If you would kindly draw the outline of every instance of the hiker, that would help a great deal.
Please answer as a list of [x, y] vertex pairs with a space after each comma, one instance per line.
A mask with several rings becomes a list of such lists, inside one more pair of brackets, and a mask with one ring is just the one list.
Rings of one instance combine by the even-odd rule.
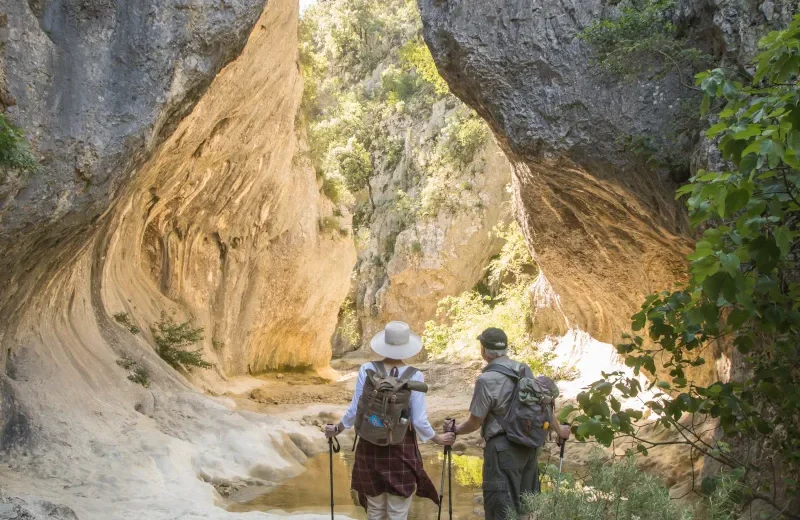
[[507, 335], [499, 328], [488, 328], [479, 337], [482, 357], [488, 363], [476, 382], [468, 420], [458, 425], [446, 424], [445, 429], [459, 435], [468, 434], [482, 427], [481, 434], [485, 441], [483, 471], [483, 488], [485, 520], [505, 520], [509, 512], [520, 512], [520, 502], [522, 494], [538, 492], [538, 453], [548, 434], [556, 432], [559, 445], [570, 436], [569, 427], [558, 424], [555, 418], [554, 401], [558, 394], [558, 387], [552, 379], [542, 376], [534, 379], [530, 368], [507, 357]]
[[394, 321], [387, 324], [385, 329], [372, 338], [370, 345], [375, 352], [383, 357], [382, 361], [366, 363], [360, 367], [355, 393], [351, 403], [340, 423], [326, 426], [325, 433], [328, 438], [335, 437], [344, 430], [355, 426], [358, 440], [352, 477], [351, 488], [358, 493], [360, 503], [367, 511], [369, 520], [405, 520], [409, 512], [413, 494], [440, 503], [436, 488], [424, 470], [421, 456], [417, 444], [417, 438], [424, 442], [430, 440], [439, 445], [451, 445], [455, 439], [455, 433], [436, 434], [428, 419], [424, 392], [428, 390], [422, 373], [401, 361], [417, 355], [423, 347], [418, 335], [412, 333], [406, 323]]

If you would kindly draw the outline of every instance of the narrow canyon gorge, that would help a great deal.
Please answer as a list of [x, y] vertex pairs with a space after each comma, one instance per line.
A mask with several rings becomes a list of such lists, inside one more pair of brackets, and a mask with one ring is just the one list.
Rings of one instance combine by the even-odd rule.
[[[701, 102], [686, 71], [673, 67], [632, 79], [598, 69], [591, 46], [580, 35], [596, 21], [619, 15], [618, 3], [601, 0], [318, 0], [301, 15], [298, 0], [0, 0], [0, 107], [7, 120], [23, 132], [38, 166], [28, 171], [3, 167], [0, 198], [0, 518], [80, 520], [272, 518], [281, 512], [258, 508], [256, 497], [300, 476], [327, 447], [319, 431], [349, 400], [358, 363], [370, 357], [369, 339], [391, 320], [405, 320], [427, 343], [419, 359], [431, 384], [431, 418], [437, 427], [454, 407], [466, 410], [480, 363], [472, 347], [477, 327], [502, 320], [527, 344], [516, 352], [552, 371], [568, 401], [608, 371], [632, 373], [614, 349], [647, 295], [687, 282], [687, 257], [699, 237], [675, 191], [699, 171], [722, 163], [701, 128], [694, 129], [678, 148], [670, 139], [673, 122]], [[680, 33], [715, 60], [745, 69], [761, 36], [789, 25], [798, 5], [787, 0], [678, 0], [670, 12]], [[692, 487], [703, 458], [677, 451], [641, 464], [677, 496]], [[691, 373], [697, 384], [734, 380], [749, 370], [726, 343], [718, 343], [710, 362]], [[653, 162], [620, 141], [622, 135], [677, 152], [675, 162]], [[589, 445], [576, 448], [575, 464], [589, 461]], [[321, 517], [324, 511], [288, 510], [303, 518]], [[478, 455], [477, 434], [463, 453]], [[463, 519], [483, 515], [468, 503]]]

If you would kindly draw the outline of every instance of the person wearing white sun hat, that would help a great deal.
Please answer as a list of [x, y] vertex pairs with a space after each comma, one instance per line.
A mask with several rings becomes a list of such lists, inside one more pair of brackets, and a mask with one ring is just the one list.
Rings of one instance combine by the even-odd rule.
[[[439, 498], [435, 487], [425, 472], [417, 444], [417, 437], [424, 442], [430, 440], [439, 445], [451, 445], [455, 440], [455, 435], [451, 433], [437, 434], [428, 420], [424, 393], [420, 391], [410, 391], [408, 417], [411, 426], [400, 444], [378, 445], [361, 438], [358, 443], [351, 482], [352, 489], [357, 492], [361, 503], [367, 510], [369, 520], [405, 520], [408, 515], [413, 494], [438, 502]], [[375, 353], [382, 357], [381, 361], [366, 363], [360, 367], [354, 395], [350, 405], [339, 424], [326, 426], [325, 433], [328, 438], [333, 437], [356, 424], [361, 398], [369, 378], [382, 373], [408, 382], [408, 388], [424, 388], [424, 375], [414, 368], [406, 365], [403, 361], [416, 355], [422, 350], [422, 341], [405, 322], [393, 321], [371, 339], [370, 346]]]

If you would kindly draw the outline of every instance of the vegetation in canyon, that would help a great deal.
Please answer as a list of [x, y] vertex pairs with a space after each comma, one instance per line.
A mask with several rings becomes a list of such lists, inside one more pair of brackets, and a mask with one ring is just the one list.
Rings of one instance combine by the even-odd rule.
[[137, 362], [128, 356], [124, 356], [117, 360], [117, 365], [130, 372], [127, 379], [146, 388], [150, 387], [150, 376], [148, 371]]
[[[304, 13], [300, 29], [301, 62], [305, 87], [300, 119], [309, 143], [306, 159], [313, 165], [324, 193], [338, 208], [325, 227], [334, 231], [338, 222], [352, 214], [353, 233], [359, 257], [349, 301], [341, 310], [337, 340], [347, 350], [360, 347], [365, 326], [368, 334], [382, 317], [383, 306], [394, 297], [391, 266], [394, 257], [407, 270], [441, 253], [442, 244], [425, 248], [426, 238], [431, 242], [434, 228], [448, 235], [450, 223], [464, 214], [478, 222], [486, 215], [484, 201], [492, 197], [479, 189], [486, 181], [479, 176], [498, 172], [487, 172], [484, 151], [490, 141], [487, 124], [449, 92], [422, 37], [422, 24], [416, 2], [409, 0], [336, 0], [314, 4]], [[441, 293], [427, 301], [432, 313]], [[385, 286], [382, 297], [376, 295]]]
[[[697, 481], [693, 491], [709, 495], [721, 480], [736, 478], [742, 483], [737, 502], [741, 508], [754, 502], [771, 504], [780, 516], [799, 518], [788, 506], [798, 492], [800, 468], [800, 366], [800, 286], [798, 282], [798, 214], [800, 210], [800, 99], [797, 84], [800, 74], [800, 16], [786, 29], [762, 38], [752, 81], [745, 85], [733, 74], [721, 68], [698, 74], [697, 85], [703, 92], [702, 112], [718, 120], [705, 134], [715, 142], [722, 159], [714, 171], [699, 171], [677, 194], [686, 197], [691, 223], [701, 237], [691, 255], [690, 281], [679, 289], [649, 296], [631, 322], [634, 334], [617, 347], [635, 373], [670, 374], [651, 384], [662, 392], [645, 403], [659, 425], [676, 430], [694, 458], [702, 455], [718, 463], [725, 471], [715, 480]], [[642, 413], [622, 408], [616, 396], [638, 398], [642, 390], [638, 381], [615, 371], [578, 396], [579, 415], [574, 418], [574, 432], [579, 439], [595, 438], [607, 446], [620, 437], [634, 440], [643, 454], [662, 443], [644, 436], [634, 422]], [[690, 369], [713, 362], [714, 350], [733, 350], [734, 362], [746, 365], [748, 374], [741, 379], [700, 385], [690, 379]], [[715, 419], [724, 435], [724, 440], [710, 440], [705, 416]]]
[[413, 224], [416, 218], [434, 217], [442, 209], [453, 211], [464, 205], [458, 194], [468, 190], [466, 186], [454, 185], [451, 177], [460, 168], [469, 164], [489, 135], [485, 123], [465, 107], [450, 116], [445, 125], [434, 135], [421, 139], [405, 134], [414, 123], [429, 118], [434, 104], [444, 100], [454, 106], [458, 104], [439, 75], [429, 51], [421, 40], [421, 23], [415, 2], [404, 0], [386, 0], [379, 2], [339, 0], [313, 5], [304, 15], [300, 28], [301, 62], [306, 84], [302, 112], [308, 134], [310, 160], [322, 182], [322, 190], [334, 203], [355, 206], [354, 230], [369, 226], [376, 204], [370, 181], [381, 172], [391, 172], [403, 164], [406, 179], [396, 189], [391, 203], [402, 227]]
[[599, 449], [592, 454], [586, 467], [575, 474], [562, 474], [557, 496], [553, 491], [558, 472], [557, 467], [551, 466], [544, 468], [543, 493], [536, 495], [528, 495], [523, 498], [523, 512], [531, 518], [551, 518], [555, 520], [592, 519], [621, 520], [690, 520], [695, 517], [710, 520], [734, 520], [733, 503], [738, 491], [738, 482], [727, 480], [707, 500], [693, 508], [672, 499], [660, 478], [639, 468], [633, 456], [629, 455], [617, 461], [610, 461]]
[[35, 170], [39, 165], [33, 154], [23, 131], [7, 120], [6, 114], [0, 113], [0, 169], [4, 171], [9, 170], [18, 170], [23, 172]]
[[204, 339], [203, 329], [194, 327], [191, 321], [176, 323], [174, 319], [166, 313], [162, 311], [161, 320], [150, 328], [157, 346], [156, 350], [159, 356], [175, 369], [194, 367], [205, 368], [211, 368], [212, 364], [204, 360], [202, 354], [202, 349], [186, 350], [192, 345]]
[[453, 346], [458, 350], [465, 349], [473, 350], [474, 338], [484, 329], [491, 326], [502, 328], [508, 335], [510, 349], [515, 358], [528, 364], [535, 373], [547, 375], [560, 380], [573, 378], [575, 374], [563, 366], [554, 366], [553, 361], [555, 357], [553, 353], [539, 350], [534, 339], [534, 314], [530, 288], [538, 273], [518, 224], [512, 223], [507, 226], [496, 228], [495, 233], [505, 241], [501, 252], [490, 263], [484, 280], [473, 290], [442, 299], [439, 305], [439, 321], [431, 320], [426, 325], [423, 340], [426, 349], [432, 356], [440, 356]]
[[113, 315], [113, 318], [119, 323], [126, 328], [133, 334], [137, 334], [140, 332], [140, 328], [132, 322], [128, 312], [118, 312]]

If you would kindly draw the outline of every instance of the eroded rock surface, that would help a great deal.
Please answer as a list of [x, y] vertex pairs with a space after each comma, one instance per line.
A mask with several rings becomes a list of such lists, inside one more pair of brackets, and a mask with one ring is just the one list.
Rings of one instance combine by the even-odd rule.
[[[338, 306], [347, 293], [355, 252], [350, 240], [322, 235], [317, 222], [332, 209], [320, 195], [315, 173], [294, 158], [304, 146], [294, 127], [303, 84], [297, 65], [297, 4], [294, 0], [212, 1], [138, 3], [68, 0], [47, 2], [3, 2], [3, 97], [10, 118], [27, 131], [43, 168], [25, 177], [5, 179], [0, 226], [2, 296], [0, 302], [0, 488], [33, 504], [40, 498], [69, 506], [81, 520], [191, 518], [229, 518], [228, 512], [216, 507], [211, 479], [264, 478], [255, 468], [270, 465], [272, 480], [298, 473], [305, 457], [283, 431], [301, 436], [311, 433], [265, 416], [236, 411], [233, 402], [202, 396], [184, 376], [212, 390], [223, 388], [224, 376], [283, 365], [327, 365]], [[201, 347], [213, 370], [178, 373], [155, 354], [149, 328], [164, 313], [204, 328]], [[117, 363], [124, 355], [149, 373], [149, 388], [134, 383]], [[142, 331], [134, 333], [111, 317], [122, 312]]]
[[[614, 14], [614, 8], [602, 0], [525, 2], [517, 0], [420, 0], [426, 40], [442, 73], [454, 93], [486, 118], [515, 167], [515, 190], [524, 233], [542, 269], [562, 299], [562, 306], [570, 321], [603, 341], [610, 341], [629, 327], [629, 316], [637, 310], [645, 293], [671, 288], [685, 270], [684, 258], [691, 244], [683, 210], [674, 200], [675, 176], [657, 171], [619, 143], [621, 136], [646, 136], [657, 148], [664, 145], [668, 126], [694, 92], [682, 86], [674, 70], [663, 77], [624, 79], [601, 72], [592, 62], [592, 50], [578, 36], [592, 21]], [[752, 52], [755, 40], [773, 23], [778, 26], [788, 16], [789, 2], [763, 2], [757, 7], [746, 1], [707, 2], [698, 0], [682, 2], [680, 12], [706, 50], [735, 59]]]

